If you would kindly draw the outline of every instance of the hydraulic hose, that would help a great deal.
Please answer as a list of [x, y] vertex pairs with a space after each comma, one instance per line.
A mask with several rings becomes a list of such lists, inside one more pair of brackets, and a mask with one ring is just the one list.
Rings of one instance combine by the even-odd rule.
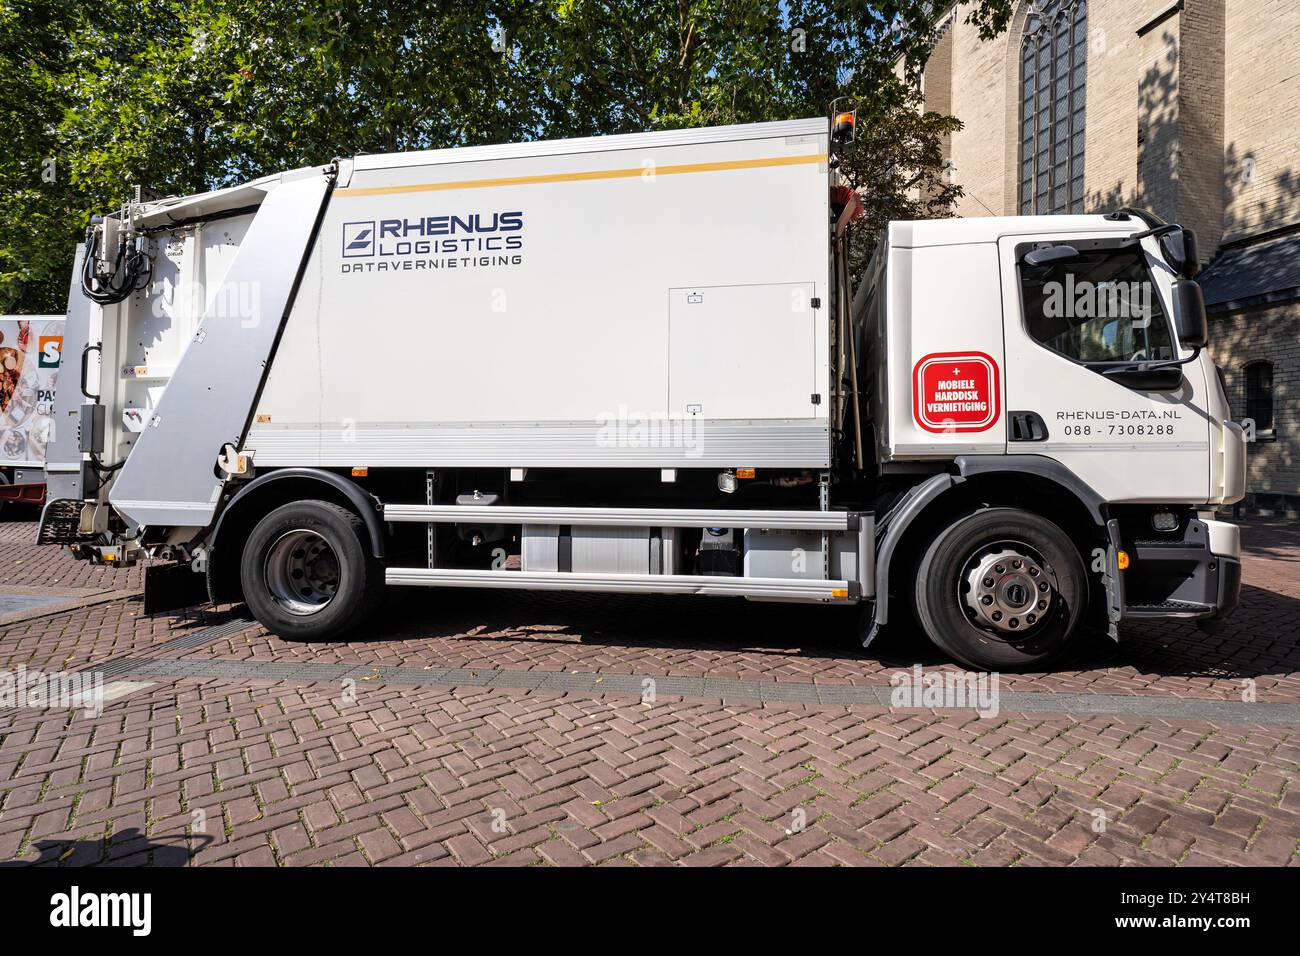
[[86, 229], [86, 251], [82, 266], [81, 285], [83, 293], [94, 302], [101, 304], [113, 304], [123, 301], [134, 292], [146, 287], [152, 278], [153, 264], [146, 251], [144, 238], [137, 240], [133, 248], [125, 236], [119, 239], [118, 247], [110, 269], [98, 269], [102, 230], [93, 221]]

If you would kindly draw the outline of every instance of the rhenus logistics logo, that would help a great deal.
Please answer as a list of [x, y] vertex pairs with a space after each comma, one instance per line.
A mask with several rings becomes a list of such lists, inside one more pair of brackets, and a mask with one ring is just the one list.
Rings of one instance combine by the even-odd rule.
[[342, 224], [341, 272], [348, 273], [430, 270], [515, 266], [522, 263], [524, 216], [522, 211], [435, 215], [422, 217], [348, 221]]
[[373, 256], [375, 245], [374, 241], [375, 227], [374, 221], [343, 223], [343, 257]]

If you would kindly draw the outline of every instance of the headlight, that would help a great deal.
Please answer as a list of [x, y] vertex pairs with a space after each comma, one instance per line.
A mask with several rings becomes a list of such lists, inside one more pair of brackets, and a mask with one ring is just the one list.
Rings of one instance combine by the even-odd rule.
[[1153, 529], [1159, 532], [1171, 532], [1177, 530], [1179, 526], [1179, 520], [1175, 513], [1168, 511], [1159, 511], [1152, 514], [1151, 518], [1151, 522]]

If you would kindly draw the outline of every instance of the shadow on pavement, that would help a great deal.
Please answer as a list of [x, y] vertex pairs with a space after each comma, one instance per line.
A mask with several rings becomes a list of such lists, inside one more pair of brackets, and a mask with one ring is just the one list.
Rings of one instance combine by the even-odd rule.
[[[864, 650], [857, 639], [857, 609], [751, 602], [744, 599], [636, 596], [393, 588], [376, 636], [357, 642], [416, 641], [429, 638], [574, 643], [601, 646], [784, 656], [831, 661], [861, 661], [889, 669], [948, 664], [947, 658], [929, 644], [906, 615], [884, 630], [870, 649]], [[1096, 630], [1071, 654], [1054, 666], [1053, 671], [1091, 671], [1130, 667], [1155, 676], [1251, 678], [1300, 674], [1300, 599], [1247, 584], [1238, 611], [1209, 631], [1191, 623], [1164, 622], [1123, 625], [1118, 645]]]
[[1295, 522], [1271, 522], [1267, 523], [1257, 521], [1241, 524], [1243, 556], [1247, 558], [1256, 557], [1293, 563], [1300, 562], [1300, 526]]
[[549, 641], [650, 648], [679, 647], [684, 649], [817, 656], [850, 659], [864, 656], [854, 636], [858, 609], [750, 602], [745, 599], [457, 589], [391, 588], [376, 641], [463, 637], [485, 639], [498, 638], [544, 642]]
[[189, 865], [191, 857], [213, 841], [212, 836], [201, 834], [191, 836], [179, 835], [152, 841], [136, 828], [126, 828], [110, 838], [83, 840], [40, 840], [32, 844], [38, 855], [34, 858], [23, 858], [0, 862], [0, 868], [10, 868], [36, 866], [145, 865], [157, 867], [181, 867]]

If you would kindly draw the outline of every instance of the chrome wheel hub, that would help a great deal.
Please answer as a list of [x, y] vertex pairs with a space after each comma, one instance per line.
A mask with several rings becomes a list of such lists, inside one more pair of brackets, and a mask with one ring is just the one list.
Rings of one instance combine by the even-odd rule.
[[959, 586], [959, 596], [972, 623], [1008, 635], [1030, 630], [1047, 616], [1057, 598], [1057, 579], [1051, 567], [1029, 548], [1018, 542], [1000, 542], [976, 553], [966, 564]]
[[272, 597], [281, 608], [294, 615], [305, 616], [319, 612], [331, 601], [337, 592], [339, 581], [339, 564], [337, 556], [323, 536], [311, 530], [293, 530], [281, 535], [268, 550], [264, 568], [266, 582]]

